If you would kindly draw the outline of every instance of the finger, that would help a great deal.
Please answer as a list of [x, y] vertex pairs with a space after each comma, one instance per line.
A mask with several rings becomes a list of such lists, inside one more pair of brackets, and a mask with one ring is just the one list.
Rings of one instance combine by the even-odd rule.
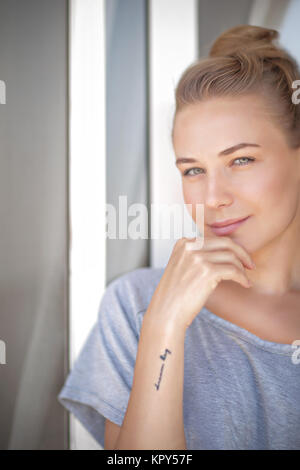
[[251, 269], [255, 266], [248, 252], [242, 246], [238, 244], [228, 237], [215, 237], [213, 238], [209, 238], [204, 241], [203, 249], [207, 250], [211, 250], [219, 248], [226, 249], [232, 249], [241, 260], [242, 262], [247, 268]]
[[241, 270], [245, 273], [245, 268], [243, 264], [240, 260], [236, 255], [235, 253], [229, 250], [225, 250], [221, 251], [217, 250], [218, 251], [214, 251], [206, 252], [204, 256], [206, 260], [207, 260], [214, 263], [224, 264], [229, 263], [234, 264], [237, 268]]
[[251, 284], [245, 273], [234, 265], [230, 265], [220, 264], [218, 265], [219, 271], [219, 276], [221, 276], [221, 279], [228, 280], [233, 280], [239, 283], [243, 286], [247, 288], [251, 287]]

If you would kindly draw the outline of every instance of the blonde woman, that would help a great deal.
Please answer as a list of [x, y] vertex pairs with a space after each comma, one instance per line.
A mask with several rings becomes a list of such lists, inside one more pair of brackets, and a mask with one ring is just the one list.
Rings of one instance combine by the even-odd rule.
[[183, 238], [177, 241], [165, 269], [142, 268], [123, 275], [109, 285], [100, 305], [97, 321], [60, 394], [60, 402], [76, 415], [96, 439], [108, 449], [300, 449], [300, 360], [296, 342], [300, 340], [300, 109], [292, 98], [294, 81], [300, 78], [299, 70], [294, 59], [275, 42], [278, 37], [276, 30], [242, 24], [223, 33], [212, 46], [209, 57], [193, 64], [183, 73], [176, 89], [176, 110], [173, 123], [172, 138], [177, 167], [181, 174], [184, 201], [193, 207], [192, 216], [195, 221], [196, 203], [204, 206], [204, 244], [200, 250], [187, 250], [187, 244], [196, 240]]

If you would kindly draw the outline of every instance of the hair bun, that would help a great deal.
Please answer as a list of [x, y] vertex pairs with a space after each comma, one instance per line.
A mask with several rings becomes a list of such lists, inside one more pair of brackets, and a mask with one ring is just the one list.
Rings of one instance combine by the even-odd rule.
[[267, 47], [267, 49], [273, 49], [277, 47], [272, 42], [280, 36], [277, 30], [253, 25], [240, 25], [229, 29], [222, 33], [214, 42], [210, 50], [209, 57], [224, 56], [229, 56], [233, 55], [237, 52], [240, 52], [246, 50], [261, 51]]

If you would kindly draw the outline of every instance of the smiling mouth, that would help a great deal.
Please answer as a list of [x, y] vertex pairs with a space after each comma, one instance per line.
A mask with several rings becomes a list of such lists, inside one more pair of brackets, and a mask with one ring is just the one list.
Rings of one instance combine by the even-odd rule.
[[226, 225], [220, 226], [209, 225], [210, 229], [217, 235], [226, 235], [231, 233], [234, 231], [241, 225], [248, 220], [251, 216], [249, 216], [245, 218], [232, 223]]
[[216, 222], [212, 224], [207, 224], [211, 227], [221, 227], [230, 225], [241, 221], [246, 219], [248, 217], [243, 217], [245, 218], [228, 219], [224, 221], [220, 222]]

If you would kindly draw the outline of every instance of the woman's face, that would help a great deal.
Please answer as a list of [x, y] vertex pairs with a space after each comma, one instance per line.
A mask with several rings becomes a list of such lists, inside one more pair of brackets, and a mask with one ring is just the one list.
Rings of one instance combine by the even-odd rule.
[[[227, 235], [238, 241], [251, 252], [258, 250], [283, 232], [294, 219], [299, 204], [300, 172], [300, 153], [289, 148], [284, 134], [270, 118], [262, 98], [257, 95], [249, 95], [236, 98], [216, 98], [188, 106], [176, 115], [173, 133], [173, 142], [176, 158], [194, 158], [195, 162], [177, 164], [182, 180], [184, 200], [186, 204], [192, 204], [192, 218], [196, 222], [196, 204], [203, 204], [204, 212], [204, 236], [217, 236], [207, 224], [232, 219], [250, 217], [233, 232]], [[252, 144], [236, 150], [229, 150], [219, 155], [223, 151], [243, 143]]]

